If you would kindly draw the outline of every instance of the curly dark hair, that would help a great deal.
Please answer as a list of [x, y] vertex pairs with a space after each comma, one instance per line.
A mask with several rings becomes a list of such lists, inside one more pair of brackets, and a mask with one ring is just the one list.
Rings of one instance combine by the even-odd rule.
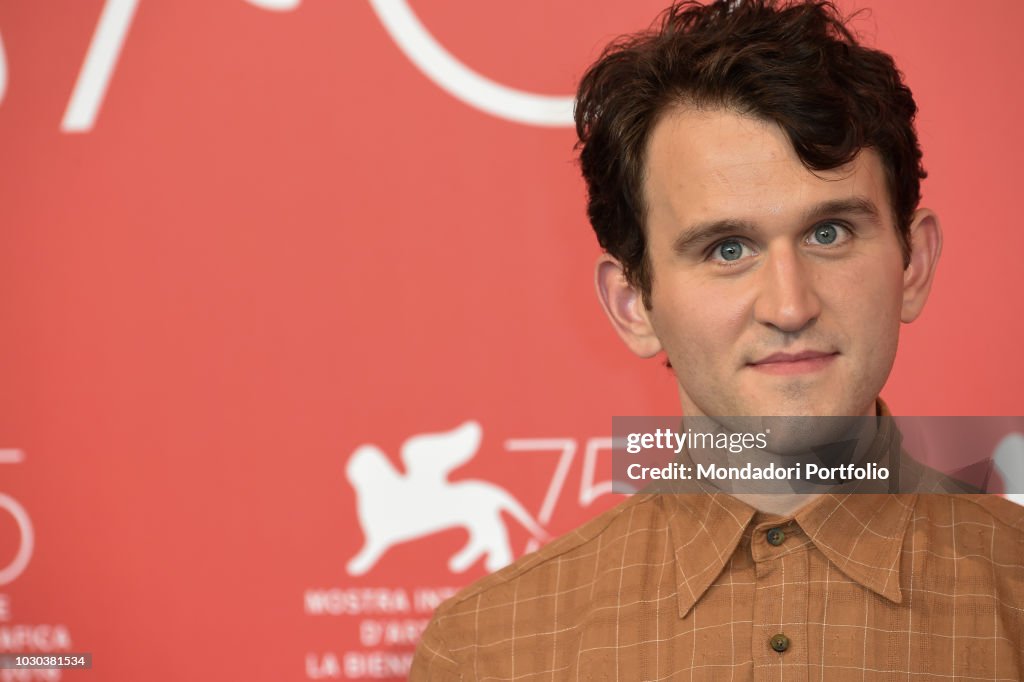
[[645, 206], [642, 190], [648, 137], [662, 114], [675, 105], [685, 104], [703, 108], [726, 108], [778, 124], [788, 137], [802, 163], [812, 171], [833, 169], [851, 161], [861, 149], [871, 148], [880, 154], [905, 263], [909, 263], [909, 226], [920, 199], [920, 180], [926, 176], [914, 124], [917, 107], [890, 54], [861, 46], [832, 1], [786, 2], [775, 0], [722, 0], [706, 5], [690, 0], [670, 5], [648, 31], [621, 37], [612, 42], [582, 78], [577, 95], [575, 114], [580, 165], [588, 190], [588, 216], [602, 248], [622, 263], [627, 280], [641, 291], [645, 305], [650, 309], [652, 277], [644, 230]]

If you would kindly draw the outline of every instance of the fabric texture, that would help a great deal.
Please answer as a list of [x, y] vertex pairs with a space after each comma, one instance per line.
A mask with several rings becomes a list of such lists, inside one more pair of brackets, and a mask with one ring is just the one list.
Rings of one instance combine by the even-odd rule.
[[410, 680], [934, 680], [1024, 680], [1024, 508], [992, 495], [826, 493], [788, 517], [761, 513], [731, 495], [719, 492], [704, 494], [638, 494], [571, 533], [470, 586], [440, 606], [420, 641]]

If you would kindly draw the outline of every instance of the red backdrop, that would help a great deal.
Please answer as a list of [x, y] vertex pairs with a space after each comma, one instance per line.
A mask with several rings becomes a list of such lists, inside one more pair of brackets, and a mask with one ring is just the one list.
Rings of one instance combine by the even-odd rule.
[[[519, 2], [318, 0], [58, 0], [0, 3], [0, 549], [0, 651], [63, 650], [93, 652], [93, 671], [65, 671], [59, 678], [109, 680], [399, 678], [436, 599], [486, 573], [485, 555], [458, 572], [448, 565], [470, 537], [521, 555], [532, 533], [509, 513], [515, 500], [552, 535], [564, 532], [618, 501], [606, 493], [611, 415], [676, 413], [675, 382], [659, 361], [640, 362], [621, 347], [599, 309], [590, 283], [598, 249], [586, 220], [566, 101], [582, 71], [613, 35], [645, 26], [664, 1]], [[928, 171], [923, 200], [943, 218], [947, 244], [932, 299], [923, 318], [905, 329], [895, 369], [884, 394], [896, 414], [1024, 414], [1021, 359], [1024, 234], [1015, 211], [1024, 140], [1018, 70], [1024, 62], [1024, 4], [878, 0], [858, 25], [867, 41], [895, 54], [921, 106], [919, 126]], [[450, 483], [416, 467], [416, 448], [452, 456]], [[405, 462], [399, 456], [409, 436], [448, 431], [471, 420], [457, 445], [414, 441]], [[374, 527], [386, 551], [353, 570], [351, 562]], [[387, 499], [391, 512], [357, 508], [357, 491]], [[420, 34], [393, 23], [406, 6], [422, 21]], [[473, 524], [498, 517], [510, 540]], [[478, 507], [456, 504], [456, 494], [475, 491]], [[0, 670], [0, 679], [57, 679], [39, 672], [18, 678]]]

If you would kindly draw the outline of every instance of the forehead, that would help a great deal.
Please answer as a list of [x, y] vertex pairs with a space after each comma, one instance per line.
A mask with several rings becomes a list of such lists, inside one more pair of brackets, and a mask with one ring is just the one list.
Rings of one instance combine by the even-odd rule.
[[648, 141], [644, 181], [644, 195], [647, 206], [649, 227], [666, 220], [683, 223], [728, 217], [753, 220], [802, 214], [806, 207], [823, 201], [859, 197], [870, 200], [887, 215], [888, 202], [884, 171], [878, 154], [870, 149], [862, 150], [850, 163], [835, 169], [811, 172], [801, 162], [785, 133], [777, 124], [726, 109], [701, 110], [690, 107], [676, 107], [665, 113], [655, 126]]

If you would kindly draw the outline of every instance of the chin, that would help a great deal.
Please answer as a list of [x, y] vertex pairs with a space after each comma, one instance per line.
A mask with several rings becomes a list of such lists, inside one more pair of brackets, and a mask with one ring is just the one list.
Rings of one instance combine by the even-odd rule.
[[764, 416], [779, 417], [850, 416], [854, 414], [854, 409], [848, 401], [828, 396], [817, 396], [801, 389], [799, 396], [785, 395], [779, 395], [772, 399], [761, 400], [750, 406], [753, 410], [746, 413], [754, 416]]

